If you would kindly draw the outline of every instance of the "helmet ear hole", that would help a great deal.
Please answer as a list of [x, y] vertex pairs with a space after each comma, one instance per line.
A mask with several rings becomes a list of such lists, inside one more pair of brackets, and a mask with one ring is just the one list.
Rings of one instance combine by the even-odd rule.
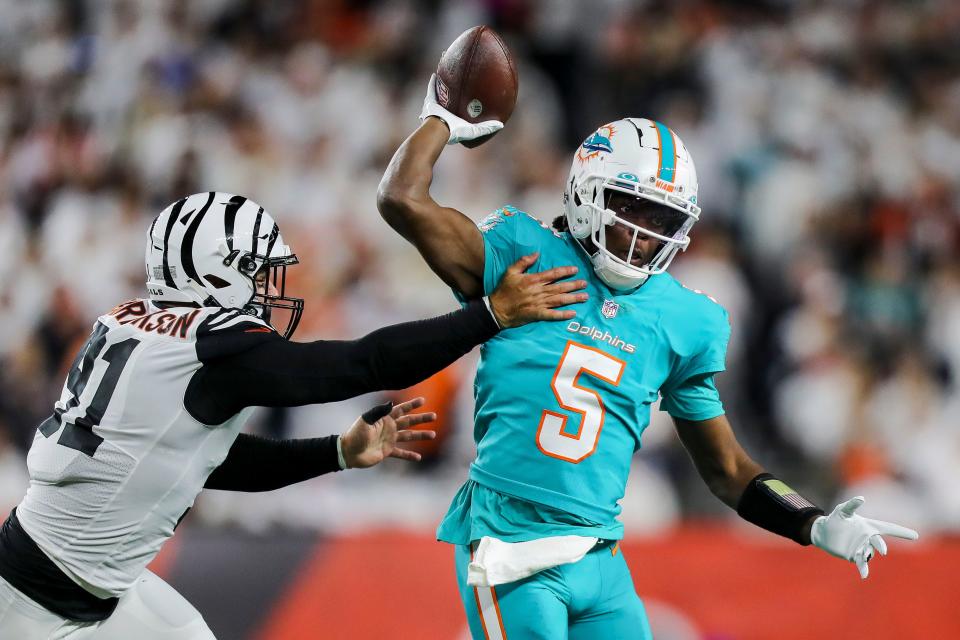
[[213, 274], [205, 274], [204, 279], [216, 288], [219, 289], [225, 288], [230, 286], [230, 283], [223, 279]]

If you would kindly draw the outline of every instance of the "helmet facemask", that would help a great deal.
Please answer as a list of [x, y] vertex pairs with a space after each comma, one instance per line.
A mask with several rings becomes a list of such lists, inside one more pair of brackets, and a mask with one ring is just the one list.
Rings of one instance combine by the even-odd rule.
[[[299, 261], [295, 254], [276, 257], [270, 257], [260, 254], [252, 254], [235, 250], [224, 259], [224, 266], [235, 264], [237, 271], [247, 276], [251, 282], [253, 294], [248, 302], [243, 307], [243, 311], [259, 318], [275, 327], [285, 339], [289, 339], [295, 331], [300, 321], [304, 307], [304, 299], [286, 295], [286, 284], [287, 266], [298, 265]], [[275, 308], [289, 312], [285, 327], [281, 332], [279, 327], [272, 322], [272, 312]]]
[[[575, 205], [585, 210], [590, 221], [589, 233], [584, 235], [592, 240], [594, 252], [591, 257], [595, 270], [608, 285], [617, 290], [628, 290], [643, 284], [649, 276], [665, 272], [678, 251], [686, 249], [689, 244], [689, 232], [699, 216], [699, 207], [679, 197], [655, 187], [645, 187], [636, 181], [591, 174], [584, 178], [582, 187], [574, 192]], [[629, 208], [644, 212], [647, 221], [662, 221], [658, 226], [662, 232], [627, 219], [625, 211], [615, 211], [608, 206], [615, 194], [626, 194], [637, 204]], [[623, 227], [630, 236], [629, 252], [622, 258], [607, 247], [607, 232], [613, 226]], [[638, 238], [653, 238], [659, 241], [659, 246], [653, 256], [641, 264], [636, 264], [634, 258]], [[591, 200], [581, 199], [580, 193], [594, 195]], [[615, 198], [623, 202], [632, 202], [621, 198]]]

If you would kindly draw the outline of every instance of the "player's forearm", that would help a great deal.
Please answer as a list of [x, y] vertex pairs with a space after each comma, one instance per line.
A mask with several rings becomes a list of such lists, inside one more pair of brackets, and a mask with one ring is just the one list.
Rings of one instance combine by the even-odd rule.
[[337, 436], [310, 439], [276, 440], [241, 434], [234, 443], [224, 461], [208, 478], [203, 488], [247, 492], [258, 492], [275, 490], [331, 472], [340, 470], [336, 444]]
[[374, 388], [367, 390], [392, 389], [402, 389], [413, 385], [449, 366], [476, 346], [493, 337], [499, 330], [497, 323], [482, 301], [475, 300], [462, 310], [436, 318], [386, 327], [370, 334], [359, 341], [366, 355], [363, 363], [372, 379]]
[[810, 544], [810, 534], [813, 521], [824, 512], [768, 473], [738, 445], [726, 447], [726, 464], [716, 464], [718, 472], [707, 482], [713, 493], [746, 520], [771, 532], [790, 538], [803, 545]]
[[744, 453], [725, 467], [719, 466], [709, 472], [700, 471], [712, 493], [729, 507], [736, 509], [741, 496], [751, 480], [765, 470]]
[[409, 387], [445, 368], [476, 346], [492, 337], [500, 329], [482, 301], [474, 301], [466, 308], [443, 316], [384, 327], [358, 340], [293, 343], [281, 339], [271, 340], [237, 355], [219, 360], [203, 367], [189, 385], [184, 402], [191, 415], [202, 423], [212, 425], [220, 424], [247, 406], [297, 406], [343, 400], [368, 392]]
[[739, 500], [750, 480], [763, 471], [762, 467], [750, 458], [736, 439], [730, 425], [725, 416], [721, 416], [700, 422], [674, 418], [678, 435], [691, 458], [700, 476], [713, 494], [730, 507], [735, 509]]
[[704, 421], [694, 422], [675, 418], [680, 438], [691, 457], [699, 473], [714, 495], [737, 512], [744, 519], [771, 532], [787, 537], [805, 545], [810, 543], [810, 531], [813, 520], [824, 512], [803, 498], [785, 484], [769, 474], [745, 452], [734, 436], [732, 428], [724, 415]]
[[475, 224], [458, 210], [437, 204], [428, 193], [433, 176], [433, 167], [448, 140], [449, 132], [445, 124], [436, 118], [430, 117], [402, 144], [390, 162], [378, 189], [378, 208], [385, 221], [418, 249], [428, 265], [446, 284], [470, 298], [483, 296], [484, 242]]
[[423, 209], [422, 204], [432, 201], [429, 191], [433, 176], [433, 168], [446, 144], [449, 133], [444, 123], [436, 118], [427, 118], [415, 132], [404, 141], [392, 158], [379, 185], [377, 197], [378, 208], [382, 216], [393, 228], [412, 241], [410, 236], [417, 217]]

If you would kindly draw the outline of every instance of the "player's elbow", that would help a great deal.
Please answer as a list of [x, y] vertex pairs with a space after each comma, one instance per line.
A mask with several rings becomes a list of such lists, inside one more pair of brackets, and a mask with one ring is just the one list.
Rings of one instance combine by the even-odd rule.
[[416, 207], [415, 199], [410, 190], [405, 188], [394, 180], [385, 175], [378, 188], [377, 195], [377, 206], [382, 218], [392, 226], [403, 223], [415, 215]]

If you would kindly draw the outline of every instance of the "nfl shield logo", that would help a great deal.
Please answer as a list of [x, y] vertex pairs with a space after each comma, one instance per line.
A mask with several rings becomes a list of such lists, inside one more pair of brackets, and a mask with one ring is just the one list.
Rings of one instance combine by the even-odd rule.
[[614, 318], [617, 314], [620, 305], [610, 300], [604, 300], [601, 310], [601, 312], [606, 318], [610, 319]]

